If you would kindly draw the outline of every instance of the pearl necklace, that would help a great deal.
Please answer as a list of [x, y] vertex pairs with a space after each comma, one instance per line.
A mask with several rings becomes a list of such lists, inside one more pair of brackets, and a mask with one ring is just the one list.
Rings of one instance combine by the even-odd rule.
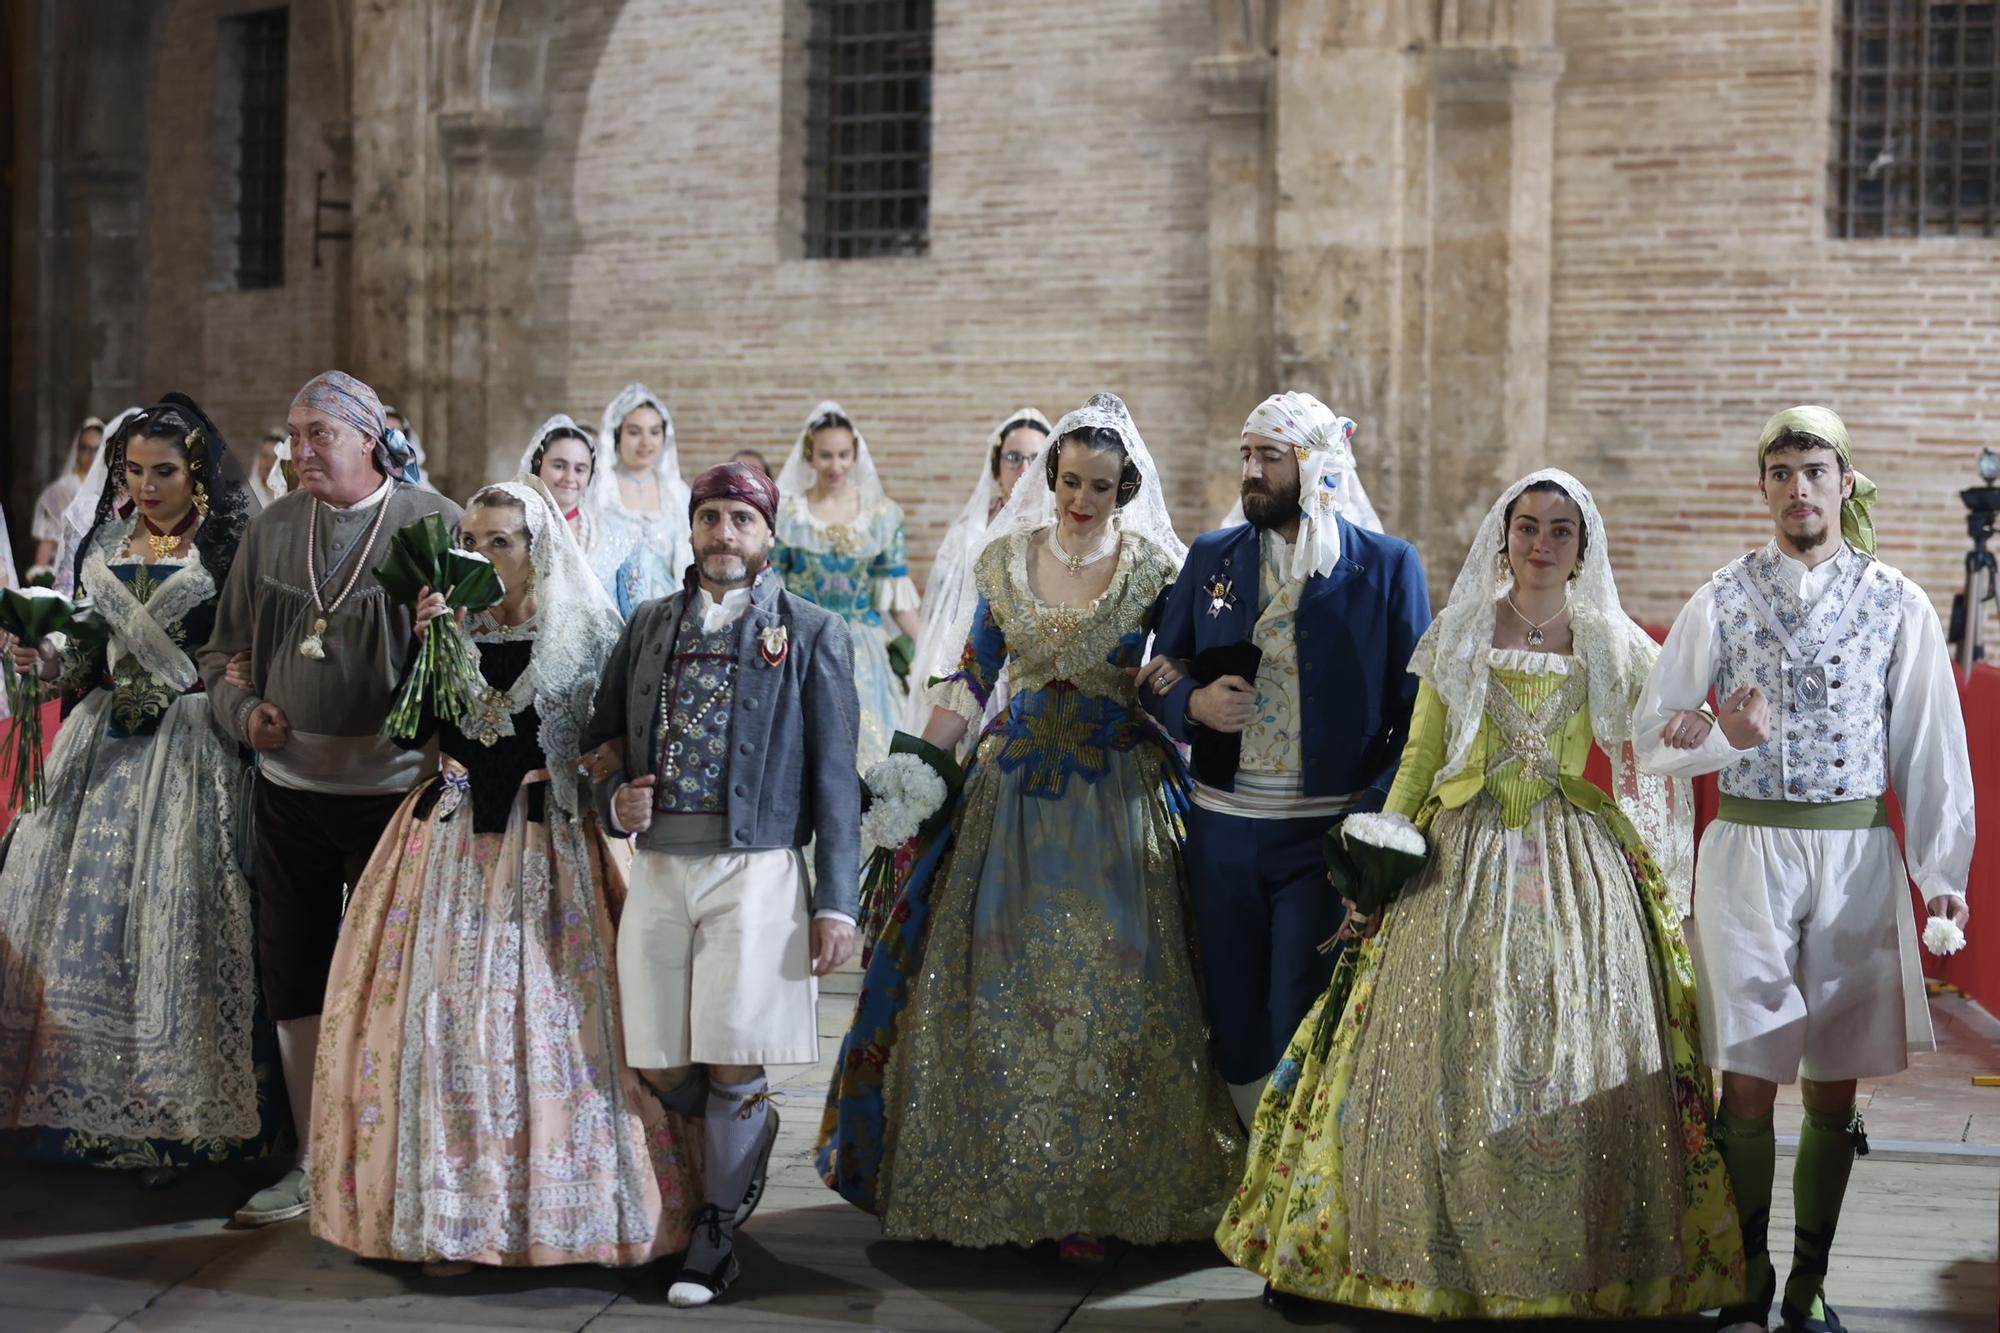
[[1514, 601], [1510, 590], [1506, 595], [1506, 600], [1510, 608], [1528, 627], [1525, 640], [1530, 647], [1540, 648], [1545, 642], [1544, 628], [1559, 618], [1571, 609], [1566, 591], [1563, 604], [1557, 611], [1538, 623], [1526, 616]]
[[1073, 578], [1079, 576], [1083, 569], [1106, 558], [1118, 547], [1116, 528], [1111, 529], [1096, 551], [1084, 556], [1073, 556], [1061, 545], [1058, 526], [1050, 529], [1049, 543], [1050, 549], [1063, 564]]

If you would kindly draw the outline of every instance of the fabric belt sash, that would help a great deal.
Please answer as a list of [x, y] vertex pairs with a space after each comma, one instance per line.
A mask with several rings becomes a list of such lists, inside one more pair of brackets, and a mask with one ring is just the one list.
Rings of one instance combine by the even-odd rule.
[[1886, 827], [1889, 823], [1886, 799], [1879, 797], [1831, 802], [1802, 802], [1746, 798], [1721, 794], [1717, 816], [1720, 820], [1741, 825], [1823, 831]]

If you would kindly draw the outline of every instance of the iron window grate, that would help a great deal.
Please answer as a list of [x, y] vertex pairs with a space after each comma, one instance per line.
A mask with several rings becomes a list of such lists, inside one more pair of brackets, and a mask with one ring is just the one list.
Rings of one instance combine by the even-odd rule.
[[1840, 0], [1836, 34], [1828, 234], [1843, 237], [2000, 236], [2000, 3], [1945, 3], [1939, 0]]
[[229, 21], [238, 24], [242, 50], [238, 178], [237, 286], [244, 289], [282, 286], [284, 274], [285, 154], [288, 41], [288, 11], [282, 8], [244, 15]]
[[848, 258], [926, 253], [930, 178], [933, 5], [931, 0], [813, 0], [809, 56], [809, 117], [806, 166], [805, 253], [813, 258]]

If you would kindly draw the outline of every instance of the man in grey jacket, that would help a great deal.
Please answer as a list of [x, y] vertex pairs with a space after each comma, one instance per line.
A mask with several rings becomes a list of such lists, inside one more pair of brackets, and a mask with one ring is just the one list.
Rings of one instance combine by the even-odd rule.
[[[618, 936], [617, 965], [627, 1059], [680, 1114], [705, 1119], [705, 1197], [692, 1244], [667, 1296], [675, 1307], [704, 1306], [736, 1279], [733, 1233], [755, 1204], [778, 1123], [767, 1102], [766, 1065], [817, 1062], [816, 981], [851, 956], [858, 889], [860, 789], [856, 769], [858, 710], [849, 633], [841, 618], [785, 591], [769, 563], [778, 493], [769, 476], [742, 463], [727, 463], [705, 472], [693, 482], [690, 509], [696, 562], [685, 590], [639, 606], [613, 651], [583, 748], [605, 746], [613, 757], [598, 788], [601, 811], [612, 831], [636, 836], [638, 848]], [[815, 874], [809, 883], [802, 847], [814, 848]]]

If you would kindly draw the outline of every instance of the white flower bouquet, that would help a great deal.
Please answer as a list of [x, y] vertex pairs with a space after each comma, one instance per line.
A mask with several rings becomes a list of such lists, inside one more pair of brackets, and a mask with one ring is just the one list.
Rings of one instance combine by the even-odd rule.
[[863, 780], [863, 811], [859, 828], [865, 854], [857, 931], [867, 953], [895, 902], [901, 876], [913, 864], [918, 847], [944, 830], [964, 780], [963, 772], [949, 752], [900, 731], [893, 738], [890, 755], [870, 768]]

